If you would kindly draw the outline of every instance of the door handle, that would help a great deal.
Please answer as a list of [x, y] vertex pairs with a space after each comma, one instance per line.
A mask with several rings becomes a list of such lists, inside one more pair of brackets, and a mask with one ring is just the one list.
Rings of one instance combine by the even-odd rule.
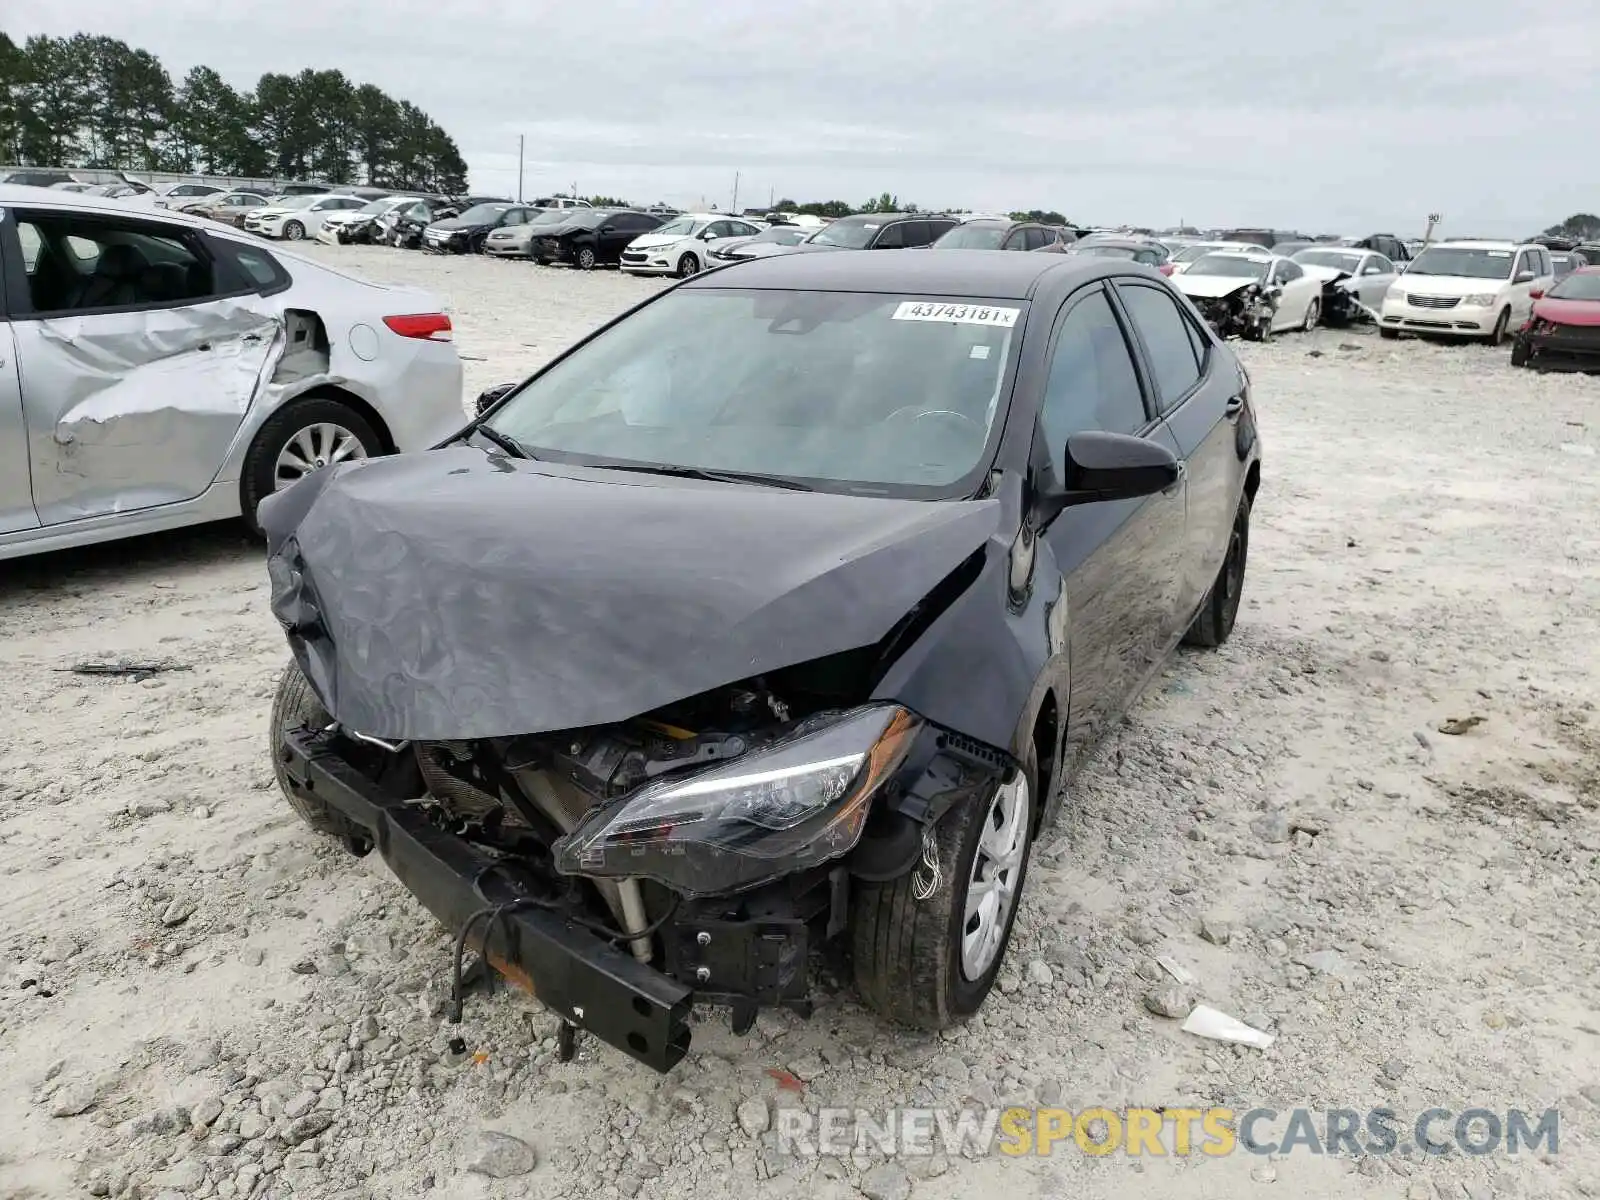
[[1243, 411], [1244, 401], [1242, 396], [1233, 396], [1226, 403], [1223, 411], [1226, 419], [1236, 420]]
[[1187, 462], [1180, 461], [1177, 465], [1177, 474], [1172, 483], [1162, 489], [1162, 494], [1170, 496], [1175, 494], [1183, 488], [1187, 477]]

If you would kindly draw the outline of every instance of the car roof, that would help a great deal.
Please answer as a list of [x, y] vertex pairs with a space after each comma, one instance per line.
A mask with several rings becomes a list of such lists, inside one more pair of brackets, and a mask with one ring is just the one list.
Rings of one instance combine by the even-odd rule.
[[1254, 262], [1267, 262], [1286, 257], [1263, 249], [1258, 253], [1254, 253], [1242, 251], [1215, 251], [1204, 257], [1236, 258]]
[[1433, 243], [1433, 246], [1446, 246], [1465, 249], [1494, 249], [1498, 250], [1519, 249], [1526, 245], [1535, 245], [1530, 243], [1522, 243], [1510, 240], [1468, 239], [1444, 239]]
[[1024, 254], [1004, 251], [919, 249], [914, 251], [851, 252], [843, 251], [783, 255], [749, 260], [690, 277], [682, 286], [693, 288], [735, 287], [769, 290], [846, 291], [964, 296], [1000, 299], [1027, 299], [1043, 276], [1052, 272], [1101, 278], [1116, 267], [1107, 260], [1083, 256]]
[[1077, 243], [1087, 250], [1103, 247], [1117, 249], [1167, 249], [1166, 245], [1154, 239], [1131, 237], [1099, 237], [1094, 239]]

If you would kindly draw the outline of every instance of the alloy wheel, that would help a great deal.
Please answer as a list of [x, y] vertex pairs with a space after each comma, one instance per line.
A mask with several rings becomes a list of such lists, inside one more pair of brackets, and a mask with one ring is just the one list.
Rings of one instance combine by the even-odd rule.
[[290, 221], [284, 227], [284, 235], [286, 240], [295, 241], [302, 240], [305, 235], [305, 230], [303, 225], [297, 221]]
[[302, 428], [289, 439], [278, 455], [275, 463], [273, 485], [275, 491], [280, 491], [316, 470], [339, 462], [366, 459], [367, 451], [357, 436], [347, 428], [334, 423], [316, 423]]
[[1031, 806], [1026, 772], [1018, 771], [1014, 778], [997, 788], [984, 821], [966, 891], [965, 912], [961, 936], [961, 967], [963, 976], [970, 981], [980, 979], [989, 971], [1003, 946], [1026, 851]]

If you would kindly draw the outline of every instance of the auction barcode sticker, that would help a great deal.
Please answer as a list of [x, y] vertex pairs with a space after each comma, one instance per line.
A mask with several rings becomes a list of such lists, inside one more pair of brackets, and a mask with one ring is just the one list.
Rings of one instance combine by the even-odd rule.
[[1020, 312], [1020, 308], [917, 301], [907, 301], [899, 304], [892, 316], [893, 320], [934, 321], [995, 326], [1007, 328], [1013, 327]]

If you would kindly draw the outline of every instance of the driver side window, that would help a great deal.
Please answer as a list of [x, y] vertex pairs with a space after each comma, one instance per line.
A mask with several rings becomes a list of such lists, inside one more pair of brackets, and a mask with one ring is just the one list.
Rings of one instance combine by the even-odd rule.
[[1103, 289], [1097, 286], [1068, 312], [1057, 331], [1039, 423], [1057, 479], [1064, 478], [1064, 452], [1068, 436], [1086, 429], [1137, 435], [1149, 422], [1134, 361], [1124, 330]]

